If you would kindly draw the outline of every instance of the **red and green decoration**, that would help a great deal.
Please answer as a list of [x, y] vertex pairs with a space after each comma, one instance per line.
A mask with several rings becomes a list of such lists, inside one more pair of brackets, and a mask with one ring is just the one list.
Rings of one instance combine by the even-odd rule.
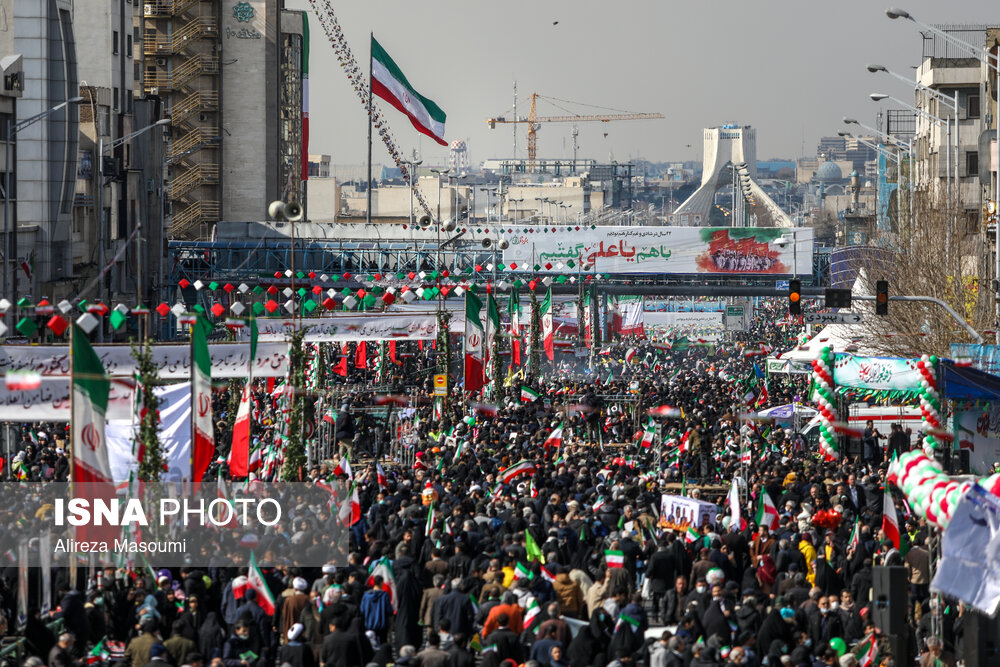
[[829, 346], [822, 348], [818, 359], [812, 360], [813, 379], [820, 416], [820, 448], [826, 461], [838, 460], [840, 454], [838, 448], [835, 427], [837, 416], [835, 385], [833, 374], [833, 352]]
[[941, 446], [934, 433], [942, 431], [941, 420], [941, 405], [937, 379], [939, 363], [938, 358], [934, 355], [923, 355], [917, 363], [917, 367], [921, 375], [921, 381], [919, 391], [920, 408], [923, 420], [928, 426], [924, 440], [924, 450], [931, 451]]

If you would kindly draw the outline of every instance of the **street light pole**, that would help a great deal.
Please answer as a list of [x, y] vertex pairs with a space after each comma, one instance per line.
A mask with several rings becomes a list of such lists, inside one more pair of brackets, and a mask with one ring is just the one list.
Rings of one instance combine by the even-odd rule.
[[402, 160], [402, 162], [408, 166], [409, 182], [409, 226], [412, 230], [414, 223], [413, 199], [414, 187], [414, 175], [415, 167], [421, 165], [423, 160], [413, 161]]

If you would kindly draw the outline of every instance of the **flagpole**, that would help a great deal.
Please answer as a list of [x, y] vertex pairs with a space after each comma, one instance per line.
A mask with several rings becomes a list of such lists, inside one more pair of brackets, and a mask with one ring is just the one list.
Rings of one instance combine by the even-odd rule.
[[373, 41], [375, 40], [371, 31], [370, 36], [369, 67], [368, 113], [367, 156], [367, 183], [366, 187], [367, 195], [366, 218], [366, 223], [370, 225], [372, 222], [372, 148], [373, 108], [372, 75]]

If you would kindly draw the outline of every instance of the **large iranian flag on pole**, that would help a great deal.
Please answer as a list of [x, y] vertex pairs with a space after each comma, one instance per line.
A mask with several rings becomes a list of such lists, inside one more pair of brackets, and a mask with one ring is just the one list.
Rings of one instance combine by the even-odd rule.
[[766, 491], [762, 490], [755, 519], [758, 526], [766, 526], [769, 530], [773, 530], [777, 527], [779, 520], [779, 516], [776, 508]]
[[86, 334], [74, 323], [72, 331], [72, 431], [73, 481], [77, 483], [113, 483], [105, 436], [105, 420], [110, 390], [110, 381], [100, 360], [87, 339]]
[[888, 484], [886, 484], [884, 494], [882, 528], [886, 538], [890, 539], [896, 549], [900, 549], [900, 535], [899, 524], [891, 492]]
[[408, 117], [415, 128], [444, 146], [448, 145], [444, 138], [444, 129], [446, 114], [431, 100], [420, 95], [410, 84], [400, 69], [377, 41], [372, 36], [371, 45], [372, 60], [371, 65], [371, 90], [373, 94], [379, 96]]
[[229, 473], [231, 477], [246, 477], [249, 472], [250, 426], [250, 380], [244, 386], [233, 429], [232, 445], [228, 459]]
[[[493, 358], [495, 343], [500, 327], [500, 318], [497, 304], [492, 294], [489, 294], [487, 300], [486, 342], [486, 347], [484, 356], [490, 363], [491, 368], [494, 362]], [[494, 379], [490, 373], [490, 380]]]
[[483, 386], [484, 357], [483, 352], [483, 325], [480, 318], [482, 303], [481, 298], [470, 292], [466, 292], [466, 301], [465, 346], [465, 390], [472, 392], [479, 391]]
[[192, 441], [193, 445], [192, 458], [192, 475], [194, 483], [200, 483], [206, 470], [214, 457], [215, 451], [212, 397], [211, 359], [207, 341], [205, 323], [199, 318], [192, 327], [191, 342], [192, 347], [191, 360], [192, 412]]
[[552, 295], [550, 287], [540, 307], [540, 317], [543, 346], [546, 356], [551, 362], [554, 358], [554, 336], [552, 305]]

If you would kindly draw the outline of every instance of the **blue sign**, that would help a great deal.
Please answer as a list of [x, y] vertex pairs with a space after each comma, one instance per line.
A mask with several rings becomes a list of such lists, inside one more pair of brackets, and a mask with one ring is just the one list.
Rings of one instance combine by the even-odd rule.
[[789, 290], [789, 280], [777, 280], [775, 284], [775, 289], [780, 290]]

